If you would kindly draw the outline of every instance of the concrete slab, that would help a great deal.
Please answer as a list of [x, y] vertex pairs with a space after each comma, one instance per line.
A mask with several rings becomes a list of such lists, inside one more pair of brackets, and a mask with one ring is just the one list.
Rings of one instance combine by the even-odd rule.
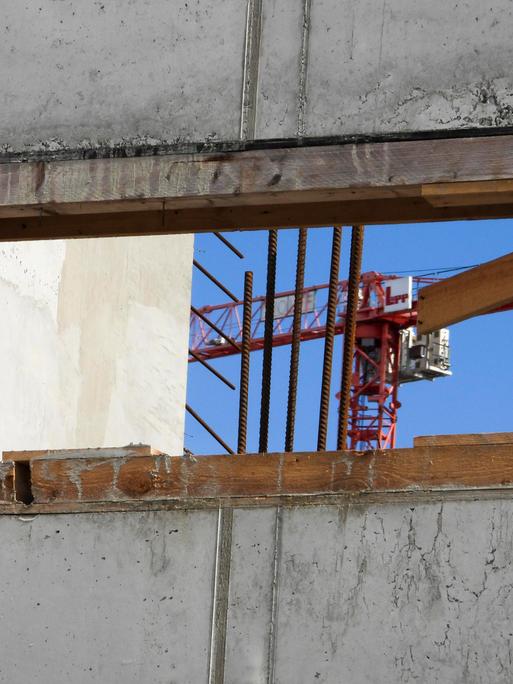
[[[513, 101], [511, 76], [513, 11], [509, 0], [498, 0], [491, 5], [475, 0], [458, 3], [394, 0], [351, 2], [347, 0], [264, 0], [256, 2], [197, 0], [176, 4], [165, 0], [114, 0], [110, 3], [43, 0], [36, 4], [11, 3], [5, 8], [0, 35], [0, 58], [7, 66], [0, 75], [0, 150], [7, 154], [80, 156], [80, 149], [119, 147], [130, 154], [139, 145], [149, 154], [162, 145], [182, 152], [191, 143], [232, 143], [239, 138], [245, 98], [255, 104], [256, 128], [249, 137], [272, 138], [398, 133], [488, 127], [507, 127], [513, 125]], [[254, 52], [250, 68], [243, 71], [249, 38], [257, 43], [260, 35], [260, 48]]]
[[[513, 502], [507, 497], [481, 498], [477, 491], [473, 499], [362, 504], [300, 505], [292, 507], [236, 509], [233, 514], [230, 581], [213, 584], [218, 553], [218, 511], [208, 510], [64, 514], [33, 517], [0, 516], [2, 540], [0, 602], [3, 654], [0, 664], [0, 681], [11, 682], [32, 678], [44, 684], [109, 681], [152, 682], [171, 684], [293, 682], [366, 684], [408, 682], [509, 683], [513, 675], [512, 646], [513, 595], [510, 569], [513, 559]], [[224, 643], [223, 627], [226, 623], [225, 675], [221, 680], [211, 668], [212, 647]], [[213, 595], [221, 606], [227, 598], [227, 621], [213, 622]]]
[[10, 540], [0, 558], [0, 606], [2, 650], [0, 681], [13, 683], [31, 679], [46, 684], [113, 682], [169, 684], [194, 684], [207, 681], [215, 536], [216, 511], [209, 513], [163, 512], [101, 515], [51, 516], [28, 519], [0, 517], [1, 537]]
[[222, 6], [214, 2], [171, 3], [167, 0], [125, 0], [82, 2], [74, 0], [66, 3], [43, 0], [37, 3], [11, 4], [4, 8], [0, 46], [0, 61], [7, 66], [0, 77], [2, 96], [0, 134], [0, 148], [45, 150], [103, 145], [149, 144], [182, 139], [237, 138], [240, 114], [241, 69], [246, 7], [237, 0], [224, 0]]

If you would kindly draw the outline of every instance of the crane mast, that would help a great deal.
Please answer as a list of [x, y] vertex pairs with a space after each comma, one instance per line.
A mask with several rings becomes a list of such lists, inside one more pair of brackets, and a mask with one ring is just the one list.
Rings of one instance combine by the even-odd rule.
[[[395, 447], [398, 410], [401, 405], [398, 399], [398, 388], [401, 383], [450, 375], [448, 330], [439, 331], [430, 335], [416, 336], [413, 328], [417, 320], [418, 287], [440, 280], [435, 278], [389, 275], [371, 271], [361, 275], [355, 349], [353, 362], [347, 448], [353, 449], [385, 449]], [[231, 302], [201, 307], [191, 313], [190, 328], [190, 348], [195, 355], [206, 361], [238, 353], [237, 346], [231, 345], [198, 314], [202, 314], [227, 336], [237, 343], [242, 338], [242, 301]], [[301, 342], [325, 337], [328, 283], [304, 287], [301, 323]], [[294, 306], [294, 291], [284, 291], [275, 296], [275, 321], [273, 333], [273, 346], [290, 345], [292, 338], [292, 317]], [[251, 336], [251, 351], [261, 350], [264, 344], [265, 296], [253, 297]], [[344, 334], [347, 293], [347, 280], [340, 280], [337, 291], [337, 315], [335, 334]], [[198, 359], [190, 355], [189, 362], [193, 363]]]

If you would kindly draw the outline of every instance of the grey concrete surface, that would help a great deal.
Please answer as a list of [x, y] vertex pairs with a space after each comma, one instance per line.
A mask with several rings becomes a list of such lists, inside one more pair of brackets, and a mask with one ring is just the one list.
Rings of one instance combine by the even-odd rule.
[[[6, 3], [3, 12], [0, 39], [0, 150], [7, 152], [47, 152], [103, 146], [174, 145], [178, 148], [189, 142], [238, 140], [241, 128], [249, 138], [366, 134], [511, 126], [513, 122], [512, 32], [513, 8], [509, 0], [447, 2], [443, 0], [363, 0], [356, 3], [349, 0], [194, 0], [141, 0], [81, 1], [41, 0], [37, 3]], [[248, 31], [254, 39], [257, 30], [261, 46], [244, 70]], [[253, 112], [243, 107], [243, 89], [253, 104]], [[261, 21], [247, 22], [247, 3], [252, 7], [251, 16]]]
[[172, 454], [182, 454], [184, 435], [184, 410], [187, 374], [187, 348], [192, 269], [193, 236], [170, 236], [3, 244], [0, 249], [0, 305], [3, 323], [0, 332], [0, 373], [2, 377], [0, 450], [51, 449], [120, 446], [129, 443], [146, 443]]
[[377, 682], [469, 683], [510, 681], [513, 676], [511, 619], [513, 614], [512, 576], [513, 542], [511, 535], [513, 507], [511, 502], [450, 503], [436, 505], [371, 507], [358, 509], [315, 509], [306, 514], [302, 510], [285, 511], [281, 553], [275, 682], [282, 684], [294, 681], [354, 684]]
[[275, 551], [274, 539], [275, 535], [276, 509], [260, 510], [235, 510], [234, 515], [227, 629], [225, 676], [226, 682], [247, 682], [262, 684], [268, 682], [268, 671], [273, 610], [273, 594], [272, 589], [275, 571], [274, 557]]
[[505, 126], [513, 124], [513, 80], [506, 65], [513, 58], [513, 46], [507, 37], [513, 29], [513, 6], [508, 2], [469, 0], [463, 2], [388, 0], [361, 0], [355, 3], [348, 0], [319, 0], [312, 5], [312, 25], [313, 37], [310, 54], [306, 127], [306, 135], [326, 135], [338, 130], [367, 133], [435, 129], [456, 129], [472, 126]]
[[[0, 680], [14, 684], [32, 679], [45, 684], [125, 681], [173, 684], [257, 684], [272, 682], [279, 684], [393, 684], [411, 682], [460, 684], [507, 683], [512, 681], [513, 605], [513, 500], [481, 500], [477, 500], [359, 505], [313, 505], [279, 509], [238, 509], [233, 512], [230, 583], [215, 585], [218, 511], [176, 511], [51, 515], [28, 518], [0, 516], [0, 532], [4, 541], [0, 564], [0, 608], [2, 648]], [[212, 643], [221, 643], [226, 636], [224, 679], [215, 678], [211, 666]], [[222, 591], [227, 595], [227, 619], [213, 622], [213, 598], [223, 603]]]
[[176, 512], [172, 514], [157, 513], [38, 517], [33, 519], [0, 518], [2, 538], [10, 540], [0, 557], [1, 592], [0, 604], [2, 655], [0, 662], [0, 682], [17, 684], [31, 680], [47, 684], [125, 683], [180, 684], [207, 681], [208, 671], [212, 583], [217, 513]]
[[13, 149], [86, 146], [102, 144], [147, 143], [180, 139], [237, 138], [239, 126], [242, 52], [244, 40], [245, 6], [238, 0], [223, 0], [222, 7], [213, 2], [162, 0], [94, 0], [63, 2], [59, 0], [44, 0], [36, 3], [7, 3], [2, 10], [0, 61], [4, 66], [0, 75], [1, 109], [0, 144]]

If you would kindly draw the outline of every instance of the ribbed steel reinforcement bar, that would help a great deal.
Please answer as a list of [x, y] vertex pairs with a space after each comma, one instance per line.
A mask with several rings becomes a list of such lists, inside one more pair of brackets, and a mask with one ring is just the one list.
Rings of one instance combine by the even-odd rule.
[[193, 265], [230, 298], [235, 302], [239, 302], [239, 298], [235, 295], [224, 285], [212, 274], [201, 264], [195, 259], [193, 259]]
[[213, 234], [226, 246], [237, 256], [241, 259], [245, 259], [244, 254], [243, 254], [226, 238], [225, 238], [223, 234], [219, 232], [214, 232]]
[[345, 322], [341, 389], [339, 409], [337, 440], [337, 449], [339, 450], [347, 448], [348, 422], [351, 395], [352, 377], [357, 316], [359, 299], [359, 290], [363, 249], [364, 225], [353, 225], [352, 230], [350, 260], [350, 266], [348, 282], [347, 306]]
[[197, 353], [193, 349], [189, 348], [188, 351], [189, 355], [191, 356], [203, 366], [219, 379], [231, 389], [234, 390], [236, 389], [235, 385], [224, 376], [216, 369], [212, 366]]
[[253, 273], [249, 271], [245, 272], [244, 283], [244, 297], [241, 350], [240, 385], [238, 439], [237, 453], [241, 454], [246, 453], [247, 449], [247, 425], [249, 384], [251, 341], [252, 297], [253, 299]]
[[185, 406], [186, 411], [213, 437], [228, 453], [233, 455], [235, 453], [224, 440], [203, 420], [199, 414], [195, 411], [187, 404]]
[[327, 442], [328, 422], [331, 387], [331, 382], [336, 314], [341, 247], [342, 231], [342, 226], [333, 226], [333, 232], [331, 261], [326, 323], [326, 331], [324, 347], [324, 353], [319, 414], [318, 438], [317, 451], [325, 451]]
[[290, 364], [286, 427], [285, 444], [285, 452], [291, 452], [294, 448], [294, 438], [297, 396], [301, 334], [301, 325], [303, 306], [303, 298], [302, 293], [304, 286], [304, 279], [306, 258], [307, 238], [307, 228], [299, 228], [294, 304]]
[[275, 296], [277, 253], [278, 233], [277, 229], [270, 229], [268, 235], [267, 281], [265, 309], [264, 348], [263, 355], [260, 423], [259, 446], [259, 453], [268, 452], [269, 421], [270, 413], [271, 383], [274, 323]]

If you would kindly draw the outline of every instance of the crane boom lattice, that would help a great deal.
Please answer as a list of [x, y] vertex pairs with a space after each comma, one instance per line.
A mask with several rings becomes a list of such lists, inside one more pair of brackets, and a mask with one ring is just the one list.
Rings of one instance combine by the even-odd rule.
[[[432, 340], [417, 340], [410, 329], [416, 324], [418, 291], [421, 286], [440, 280], [437, 278], [385, 275], [371, 271], [361, 275], [348, 433], [348, 449], [382, 449], [395, 447], [397, 415], [400, 404], [398, 400], [398, 386], [403, 382], [449, 374], [448, 339], [444, 338], [439, 345], [439, 355], [427, 371], [427, 363], [417, 364], [405, 356], [409, 349], [432, 348]], [[301, 342], [325, 337], [328, 283], [304, 287], [301, 323]], [[190, 323], [190, 349], [204, 360], [210, 360], [239, 353], [236, 347], [227, 343], [202, 317], [192, 311]], [[209, 320], [229, 338], [237, 342], [242, 340], [243, 301], [231, 302], [201, 307], [196, 310]], [[292, 340], [294, 301], [294, 290], [276, 293], [275, 302], [273, 347], [289, 345]], [[262, 350], [264, 343], [265, 296], [253, 297], [251, 325], [251, 351]], [[344, 334], [347, 293], [347, 279], [338, 283], [336, 334]], [[189, 362], [198, 360], [190, 355]]]

